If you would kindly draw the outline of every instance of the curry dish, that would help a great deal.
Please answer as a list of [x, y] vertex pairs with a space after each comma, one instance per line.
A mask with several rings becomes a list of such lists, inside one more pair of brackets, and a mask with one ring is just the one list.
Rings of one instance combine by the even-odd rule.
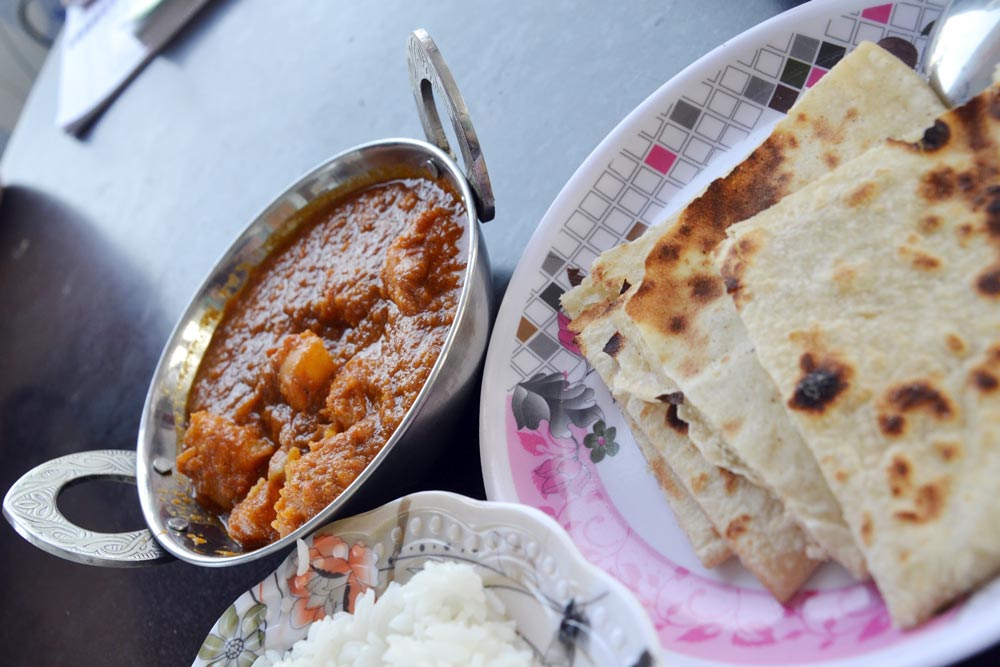
[[229, 534], [246, 548], [257, 548], [293, 531], [333, 501], [382, 449], [414, 401], [436, 361], [455, 314], [464, 263], [460, 256], [462, 203], [443, 182], [405, 178], [374, 186], [319, 208], [252, 273], [243, 289], [229, 302], [196, 374], [188, 400], [189, 418], [176, 468], [192, 480], [199, 503], [227, 518]]

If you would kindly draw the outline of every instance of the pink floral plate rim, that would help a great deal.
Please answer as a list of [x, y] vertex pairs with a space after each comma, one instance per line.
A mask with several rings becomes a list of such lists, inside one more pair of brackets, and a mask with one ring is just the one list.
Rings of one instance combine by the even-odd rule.
[[914, 44], [921, 60], [930, 26], [945, 4], [944, 0], [910, 0], [888, 3], [859, 0], [815, 0], [750, 29], [697, 61], [657, 90], [622, 121], [580, 166], [542, 219], [512, 277], [498, 315], [488, 351], [481, 396], [480, 448], [488, 498], [522, 503], [546, 512], [562, 525], [587, 559], [625, 584], [640, 600], [655, 626], [669, 662], [679, 665], [887, 665], [910, 667], [950, 664], [1000, 640], [1000, 591], [999, 580], [915, 631], [894, 630], [878, 592], [872, 585], [851, 583], [828, 567], [784, 607], [743, 576], [704, 570], [697, 564], [645, 466], [610, 396], [574, 348], [558, 303], [574, 272], [585, 272], [598, 253], [639, 235], [748, 153], [798, 98], [860, 41], [898, 38]]

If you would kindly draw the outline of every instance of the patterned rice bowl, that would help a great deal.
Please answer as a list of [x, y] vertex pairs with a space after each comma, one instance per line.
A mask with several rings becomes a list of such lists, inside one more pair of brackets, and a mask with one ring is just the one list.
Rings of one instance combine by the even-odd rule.
[[[565, 532], [545, 513], [522, 505], [477, 501], [450, 493], [433, 491], [409, 495], [367, 513], [328, 524], [305, 540], [305, 549], [294, 550], [272, 574], [237, 599], [213, 626], [193, 663], [194, 667], [265, 667], [307, 634], [309, 624], [343, 609], [351, 611], [358, 596], [371, 588], [380, 596], [392, 580], [404, 584], [429, 561], [471, 563], [487, 587], [498, 596], [540, 665], [649, 667], [661, 664], [657, 635], [644, 609], [624, 586], [584, 560]], [[307, 566], [299, 568], [300, 554], [307, 554]]]

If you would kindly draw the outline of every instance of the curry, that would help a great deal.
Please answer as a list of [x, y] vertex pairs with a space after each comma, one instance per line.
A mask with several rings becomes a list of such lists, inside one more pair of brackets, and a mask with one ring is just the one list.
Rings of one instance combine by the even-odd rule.
[[188, 398], [188, 421], [176, 468], [191, 480], [199, 503], [225, 517], [230, 535], [246, 548], [256, 548], [290, 533], [332, 502], [358, 476], [385, 445], [425, 384], [454, 319], [464, 263], [460, 255], [462, 203], [443, 181], [400, 179], [373, 186], [313, 211], [296, 232], [251, 273], [244, 287], [227, 305], [198, 370]]

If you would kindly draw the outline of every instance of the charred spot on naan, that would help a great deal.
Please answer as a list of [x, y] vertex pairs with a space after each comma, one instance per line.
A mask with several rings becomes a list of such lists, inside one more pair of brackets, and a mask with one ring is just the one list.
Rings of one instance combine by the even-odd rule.
[[826, 118], [817, 118], [811, 125], [812, 132], [818, 143], [827, 144], [839, 144], [843, 143], [846, 133], [846, 127], [842, 124], [835, 127]]
[[893, 457], [886, 471], [891, 494], [894, 497], [900, 497], [906, 494], [912, 487], [913, 481], [912, 477], [913, 469], [912, 465], [908, 459], [900, 453], [893, 456]]
[[963, 355], [968, 350], [968, 346], [964, 339], [957, 334], [953, 333], [948, 333], [945, 338], [945, 343], [949, 350], [958, 355]]
[[906, 424], [905, 418], [897, 414], [881, 414], [877, 419], [880, 431], [887, 436], [892, 437], [896, 437], [900, 436], [904, 433]]
[[818, 414], [823, 414], [849, 386], [849, 381], [854, 372], [851, 367], [831, 354], [823, 354], [807, 352], [800, 357], [799, 364], [802, 374], [788, 403], [789, 407], [795, 410]]
[[689, 481], [691, 491], [693, 495], [699, 495], [705, 488], [708, 482], [708, 475], [703, 472], [692, 477]]
[[990, 267], [978, 275], [975, 282], [976, 291], [982, 296], [992, 299], [1000, 297], [1000, 265], [995, 264]]
[[737, 475], [728, 469], [721, 467], [717, 467], [717, 469], [724, 482], [724, 487], [727, 494], [731, 495], [736, 492], [739, 483], [739, 479]]
[[940, 230], [943, 224], [942, 219], [938, 216], [933, 214], [922, 217], [919, 223], [919, 229], [923, 234], [928, 235]]
[[[933, 153], [944, 148], [953, 142], [962, 142], [972, 155], [972, 168], [959, 172], [949, 165], [937, 167], [923, 174], [918, 185], [917, 194], [929, 203], [937, 203], [957, 196], [963, 198], [975, 212], [984, 208], [986, 216], [986, 230], [992, 236], [1000, 235], [1000, 190], [996, 183], [1000, 166], [997, 147], [992, 139], [990, 125], [999, 120], [992, 112], [992, 106], [998, 102], [998, 94], [994, 92], [989, 103], [983, 96], [977, 97], [961, 107], [954, 109], [946, 115], [947, 120], [939, 119], [926, 131], [920, 142], [908, 145], [901, 142], [891, 141], [894, 145], [906, 146], [924, 153]], [[959, 230], [967, 236], [973, 229]]]
[[691, 202], [679, 221], [692, 225], [694, 232], [687, 236], [700, 236], [707, 230], [711, 230], [716, 244], [723, 239], [725, 229], [771, 206], [788, 194], [791, 175], [784, 170], [788, 151], [797, 148], [797, 141], [792, 133], [777, 131], [755, 150], [725, 178], [714, 181], [701, 196]]
[[673, 476], [667, 468], [667, 464], [660, 458], [653, 458], [648, 460], [649, 464], [665, 493], [676, 500], [682, 499], [684, 493], [677, 485], [674, 481]]
[[833, 283], [839, 293], [846, 293], [852, 290], [858, 275], [858, 269], [854, 266], [839, 261], [834, 264], [832, 275]]
[[961, 223], [956, 229], [956, 235], [958, 236], [960, 245], [964, 248], [968, 246], [976, 233], [976, 230], [974, 226], [968, 223]]
[[969, 380], [971, 386], [983, 394], [993, 394], [1000, 386], [1000, 351], [1000, 344], [992, 344], [986, 352], [984, 360], [970, 371]]
[[[661, 239], [653, 249], [649, 255], [646, 262], [648, 267], [651, 258], [658, 263], [671, 263], [680, 259], [681, 255], [681, 246], [675, 243], [665, 242]], [[649, 283], [648, 279], [644, 284]]]
[[972, 171], [966, 171], [958, 174], [956, 181], [958, 189], [961, 193], [971, 193], [976, 187], [976, 173]]
[[723, 260], [720, 271], [726, 291], [730, 295], [737, 310], [741, 310], [752, 298], [749, 292], [745, 290], [743, 283], [743, 277], [749, 263], [760, 247], [760, 243], [755, 233], [751, 232], [743, 236], [729, 248]]
[[986, 194], [989, 199], [984, 208], [986, 216], [986, 230], [990, 237], [995, 238], [1000, 237], [1000, 186], [991, 186], [987, 188]]
[[941, 441], [933, 443], [933, 447], [943, 461], [948, 462], [952, 461], [960, 457], [962, 452], [961, 444], [957, 442], [942, 442]]
[[920, 524], [931, 522], [941, 516], [946, 502], [949, 490], [949, 484], [947, 478], [942, 478], [920, 486], [916, 491], [912, 509], [896, 511], [893, 516], [901, 522]]
[[961, 125], [968, 147], [977, 152], [987, 150], [993, 147], [993, 143], [988, 126], [991, 121], [1000, 120], [993, 112], [997, 103], [997, 95], [995, 91], [990, 100], [981, 95], [974, 97], [966, 103], [952, 110], [951, 115]]
[[947, 166], [925, 173], [922, 177], [918, 186], [918, 195], [929, 202], [939, 202], [951, 198], [957, 189], [956, 175], [953, 168]]
[[955, 409], [946, 395], [935, 388], [928, 380], [918, 380], [901, 384], [887, 390], [877, 404], [877, 421], [880, 432], [888, 438], [898, 438], [904, 436], [907, 426], [906, 413], [924, 413], [939, 421], [951, 420], [955, 415]]
[[725, 287], [723, 283], [717, 276], [710, 274], [697, 274], [688, 279], [687, 285], [690, 290], [690, 296], [692, 301], [699, 304], [704, 304], [714, 300], [719, 297], [724, 293]]
[[931, 271], [941, 267], [941, 260], [930, 254], [918, 250], [913, 253], [913, 258], [912, 263], [915, 268], [922, 270]]
[[1000, 119], [996, 111], [1000, 106], [1000, 96], [995, 90], [988, 99], [984, 96], [978, 96], [947, 114], [947, 120], [940, 118], [926, 129], [921, 139], [915, 143], [908, 143], [896, 140], [889, 140], [890, 144], [905, 147], [924, 153], [934, 153], [946, 147], [954, 140], [963, 140], [974, 153], [985, 152], [993, 149], [993, 142], [990, 136], [988, 124]]
[[933, 383], [928, 380], [917, 380], [892, 387], [884, 394], [884, 405], [898, 413], [924, 412], [941, 421], [953, 419], [956, 410], [946, 394], [934, 387]]
[[974, 387], [983, 393], [993, 393], [997, 389], [1000, 382], [994, 374], [987, 369], [973, 369], [971, 380]]
[[899, 255], [916, 269], [924, 271], [932, 271], [941, 268], [942, 264], [942, 260], [931, 254], [920, 249], [904, 245], [898, 249]]
[[656, 398], [661, 402], [673, 405], [680, 405], [684, 403], [685, 397], [683, 392], [677, 391], [678, 392], [665, 393], [657, 396]]
[[849, 208], [857, 208], [865, 205], [871, 202], [877, 193], [877, 189], [874, 183], [870, 182], [865, 182], [858, 186], [847, 195], [846, 203]]
[[622, 348], [625, 342], [623, 335], [619, 332], [615, 332], [603, 347], [602, 351], [613, 358], [615, 358]]
[[949, 126], [943, 121], [938, 118], [933, 125], [926, 129], [921, 139], [916, 145], [918, 149], [924, 152], [931, 152], [939, 150], [945, 147], [948, 143], [951, 137], [951, 132]]
[[752, 520], [750, 516], [746, 514], [743, 514], [730, 521], [725, 530], [724, 537], [730, 540], [735, 540], [746, 533]]
[[873, 524], [871, 515], [865, 511], [862, 516], [860, 527], [860, 533], [862, 541], [866, 547], [871, 547], [873, 540]]
[[678, 416], [677, 404], [671, 404], [668, 408], [665, 415], [665, 422], [668, 427], [681, 434], [687, 434], [689, 425]]
[[742, 310], [742, 308], [748, 301], [747, 294], [743, 289], [743, 285], [741, 279], [746, 267], [745, 263], [741, 260], [737, 259], [734, 255], [730, 254], [726, 259], [720, 270], [726, 291], [731, 297], [737, 310]]
[[[714, 181], [701, 196], [691, 202], [672, 227], [663, 234], [646, 258], [644, 281], [635, 291], [626, 308], [628, 313], [635, 319], [666, 322], [668, 332], [675, 335], [688, 332], [687, 319], [681, 320], [677, 316], [690, 315], [720, 297], [727, 287], [714, 272], [709, 253], [724, 239], [726, 228], [771, 206], [788, 193], [791, 176], [783, 170], [786, 152], [793, 147], [794, 138], [790, 133], [776, 132], [725, 178]], [[671, 311], [670, 307], [664, 308], [665, 295], [687, 294], [691, 299], [672, 299], [684, 312]]]
[[941, 149], [948, 145], [951, 138], [951, 130], [948, 124], [941, 119], [937, 119], [933, 124], [925, 130], [921, 139], [916, 142], [907, 142], [900, 140], [891, 138], [887, 140], [888, 144], [924, 153], [932, 153]]

